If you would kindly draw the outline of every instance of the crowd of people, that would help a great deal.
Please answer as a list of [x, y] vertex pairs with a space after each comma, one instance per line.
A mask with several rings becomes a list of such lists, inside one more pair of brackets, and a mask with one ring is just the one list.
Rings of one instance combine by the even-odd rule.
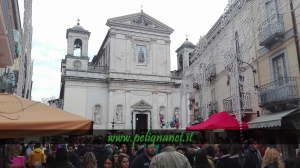
[[251, 168], [300, 168], [300, 152], [298, 152], [294, 158], [283, 159], [280, 151], [272, 143], [262, 146], [253, 139], [246, 140], [243, 144], [235, 143], [228, 143], [221, 138], [215, 144], [201, 143], [195, 140], [190, 144], [179, 144], [163, 143], [159, 144], [147, 143], [142, 144], [138, 143], [133, 147], [126, 143], [118, 144], [108, 144], [100, 137], [87, 139], [89, 141], [75, 140], [70, 143], [60, 142], [48, 144], [41, 144], [33, 141], [23, 148], [21, 155], [25, 156], [25, 164], [26, 168], [164, 168]]

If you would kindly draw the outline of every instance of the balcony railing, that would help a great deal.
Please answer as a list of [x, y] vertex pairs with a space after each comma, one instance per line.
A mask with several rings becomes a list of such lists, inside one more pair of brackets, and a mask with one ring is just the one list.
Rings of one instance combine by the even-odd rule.
[[88, 71], [96, 71], [94, 72], [108, 71], [109, 70], [109, 66], [105, 66], [93, 65], [88, 65]]
[[[259, 37], [258, 35], [260, 47], [261, 46], [262, 46], [270, 44], [274, 42], [284, 35], [285, 29], [284, 31], [283, 15], [281, 14], [277, 14], [273, 16], [272, 16], [259, 25], [258, 32], [259, 30]], [[269, 20], [273, 19], [276, 21], [271, 21]]]
[[[250, 93], [242, 93], [240, 98], [241, 110], [247, 110], [251, 109]], [[229, 113], [233, 112], [234, 109], [233, 104], [234, 100], [235, 102], [235, 97], [229, 97], [225, 99], [223, 99], [223, 107], [225, 111]]]
[[283, 102], [285, 101], [298, 99], [297, 84], [297, 78], [293, 77], [286, 77], [279, 79], [267, 84], [260, 87], [259, 86], [258, 92], [259, 90], [259, 106], [262, 107], [269, 104]]
[[199, 109], [195, 109], [194, 112], [194, 119], [200, 121], [204, 118], [203, 117], [202, 115], [205, 113], [206, 107], [200, 107]]
[[208, 75], [207, 80], [212, 81], [216, 76], [216, 64], [212, 64], [210, 68], [210, 70]]

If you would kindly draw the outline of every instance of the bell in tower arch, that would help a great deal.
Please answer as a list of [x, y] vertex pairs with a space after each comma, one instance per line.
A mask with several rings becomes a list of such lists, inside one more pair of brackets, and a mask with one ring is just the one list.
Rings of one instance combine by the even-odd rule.
[[79, 49], [80, 49], [82, 45], [82, 41], [80, 39], [76, 39], [74, 43], [74, 50]]

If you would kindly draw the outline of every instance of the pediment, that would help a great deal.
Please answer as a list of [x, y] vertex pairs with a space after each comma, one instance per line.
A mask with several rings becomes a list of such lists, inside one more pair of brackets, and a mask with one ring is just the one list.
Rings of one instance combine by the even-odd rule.
[[134, 14], [122, 16], [108, 19], [106, 25], [110, 27], [121, 27], [137, 29], [142, 29], [148, 31], [162, 32], [170, 34], [174, 31], [173, 29], [159, 21], [153, 18], [142, 11], [142, 12]]
[[140, 101], [133, 105], [132, 106], [133, 109], [150, 109], [153, 107], [145, 101], [143, 100]]

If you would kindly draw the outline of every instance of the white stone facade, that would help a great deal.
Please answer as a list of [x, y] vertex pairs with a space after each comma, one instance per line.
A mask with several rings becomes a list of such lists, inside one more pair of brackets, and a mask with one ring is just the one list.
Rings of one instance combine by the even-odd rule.
[[[169, 127], [161, 127], [159, 112], [162, 109], [164, 113], [164, 121], [169, 122], [175, 115], [175, 108], [180, 109], [180, 90], [181, 78], [172, 74], [170, 70], [171, 63], [170, 58], [170, 36], [173, 31], [173, 29], [156, 20], [143, 12], [134, 14], [110, 19], [108, 19], [107, 24], [110, 28], [97, 55], [89, 63], [84, 48], [87, 48], [87, 42], [89, 35], [86, 30], [80, 30], [77, 34], [72, 33], [72, 37], [68, 39], [68, 54], [62, 62], [62, 81], [61, 96], [64, 100], [64, 105], [63, 109], [72, 113], [94, 120], [94, 129], [111, 129], [114, 121], [114, 130], [128, 130], [135, 129], [138, 121], [137, 114], [147, 114], [146, 121], [147, 129], [176, 129]], [[80, 57], [73, 56], [74, 42], [78, 38], [83, 38], [82, 43], [82, 53]], [[179, 110], [180, 127], [184, 129], [187, 124], [185, 110]]]

